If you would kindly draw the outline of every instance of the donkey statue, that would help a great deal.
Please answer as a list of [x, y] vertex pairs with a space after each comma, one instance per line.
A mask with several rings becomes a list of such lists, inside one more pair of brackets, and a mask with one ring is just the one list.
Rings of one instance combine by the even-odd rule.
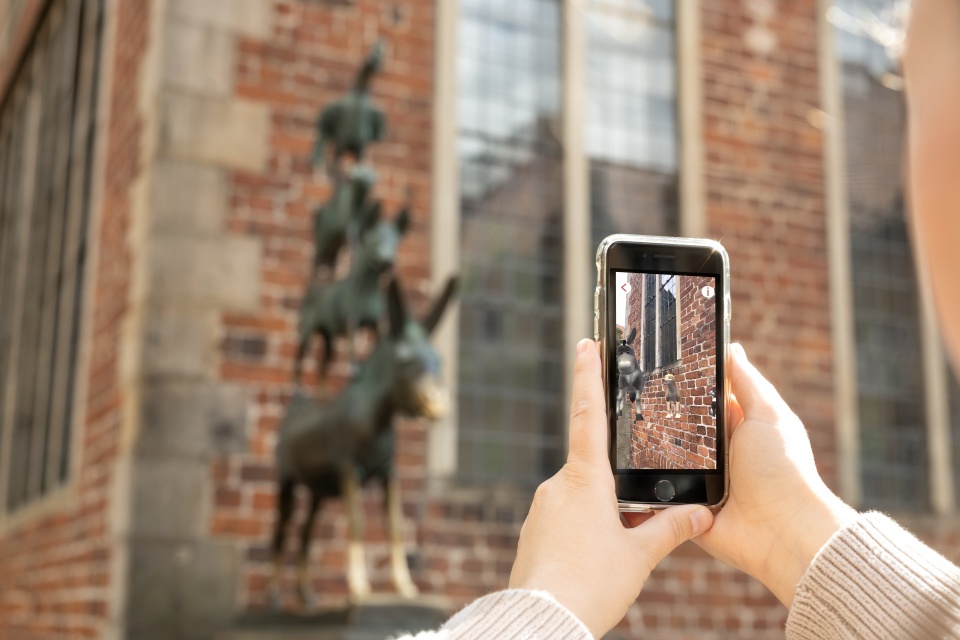
[[360, 240], [352, 257], [350, 272], [344, 279], [330, 284], [313, 282], [309, 288], [302, 304], [299, 328], [299, 347], [295, 362], [294, 377], [299, 383], [304, 357], [312, 335], [320, 334], [323, 346], [318, 359], [318, 371], [322, 381], [325, 377], [332, 356], [333, 337], [347, 335], [352, 363], [354, 352], [354, 339], [356, 331], [366, 328], [375, 332], [386, 308], [380, 282], [381, 275], [393, 267], [401, 238], [410, 225], [410, 211], [405, 207], [393, 221], [381, 220], [380, 205], [375, 206], [361, 221]]
[[351, 236], [355, 236], [360, 222], [371, 215], [378, 204], [369, 200], [369, 195], [376, 180], [376, 174], [371, 168], [356, 164], [351, 170], [347, 178], [338, 182], [330, 199], [318, 208], [314, 215], [314, 236], [316, 251], [314, 259], [314, 270], [325, 268], [332, 272], [335, 267], [340, 251], [347, 243]]
[[279, 486], [278, 515], [272, 543], [275, 567], [270, 596], [275, 607], [279, 605], [279, 589], [285, 528], [292, 514], [294, 487], [299, 482], [311, 492], [308, 515], [301, 533], [298, 591], [302, 604], [311, 600], [307, 577], [310, 536], [316, 514], [324, 499], [343, 497], [348, 521], [348, 557], [347, 582], [352, 600], [359, 600], [370, 593], [360, 529], [360, 489], [367, 480], [376, 480], [383, 485], [393, 581], [398, 593], [410, 598], [418, 593], [409, 573], [401, 531], [402, 503], [392, 465], [395, 435], [392, 416], [399, 414], [436, 420], [447, 411], [447, 397], [439, 382], [440, 359], [428, 339], [455, 293], [456, 280], [451, 277], [440, 296], [433, 303], [421, 323], [408, 318], [397, 280], [390, 281], [387, 294], [389, 327], [355, 377], [338, 397], [324, 407], [301, 395], [295, 396], [280, 425], [276, 456]]
[[312, 156], [313, 166], [320, 166], [326, 159], [330, 167], [326, 146], [332, 143], [334, 164], [345, 154], [353, 155], [358, 163], [362, 161], [366, 145], [371, 142], [381, 140], [385, 133], [385, 118], [383, 112], [374, 105], [370, 96], [370, 85], [374, 76], [381, 66], [383, 58], [383, 44], [378, 41], [359, 70], [353, 87], [346, 95], [323, 110], [317, 122], [318, 137]]
[[617, 416], [621, 416], [625, 413], [629, 416], [629, 409], [628, 402], [636, 404], [636, 422], [643, 421], [641, 395], [645, 385], [645, 376], [639, 365], [632, 344], [638, 330], [634, 326], [626, 338], [621, 341], [616, 350], [616, 359], [619, 376], [618, 381]]

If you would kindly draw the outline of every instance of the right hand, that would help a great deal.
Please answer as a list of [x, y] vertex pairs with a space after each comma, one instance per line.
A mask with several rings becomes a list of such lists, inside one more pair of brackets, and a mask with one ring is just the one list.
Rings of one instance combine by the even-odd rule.
[[732, 391], [728, 423], [732, 431], [729, 460], [730, 491], [727, 503], [717, 515], [712, 528], [694, 540], [716, 558], [759, 579], [789, 608], [797, 585], [816, 554], [834, 533], [856, 516], [856, 512], [848, 506], [827, 487], [818, 474], [806, 429], [775, 389], [748, 360], [742, 346], [733, 344], [729, 362]]

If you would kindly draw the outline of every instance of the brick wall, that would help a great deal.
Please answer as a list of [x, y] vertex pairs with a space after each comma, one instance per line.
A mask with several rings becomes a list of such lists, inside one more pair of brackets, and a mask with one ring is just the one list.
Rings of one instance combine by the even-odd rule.
[[[703, 469], [716, 468], [716, 423], [709, 413], [711, 399], [708, 392], [716, 385], [716, 313], [715, 298], [705, 298], [700, 291], [704, 286], [713, 285], [713, 278], [681, 275], [678, 279], [678, 290], [680, 349], [678, 363], [647, 372], [644, 392], [640, 395], [644, 420], [633, 424], [631, 436], [632, 468]], [[640, 326], [643, 285], [643, 274], [632, 274], [630, 278], [633, 294], [629, 301], [628, 317], [630, 326]], [[680, 417], [666, 417], [673, 412], [667, 407], [665, 374], [671, 374], [680, 396]], [[633, 344], [635, 351], [641, 353], [641, 330]]]

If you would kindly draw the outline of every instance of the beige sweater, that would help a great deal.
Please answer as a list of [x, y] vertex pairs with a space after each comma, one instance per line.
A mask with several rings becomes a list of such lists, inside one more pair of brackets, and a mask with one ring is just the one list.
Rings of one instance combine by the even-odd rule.
[[[786, 627], [786, 637], [793, 639], [883, 638], [893, 640], [940, 638], [960, 638], [960, 569], [922, 543], [888, 517], [878, 513], [865, 513], [835, 534], [821, 550], [798, 585]], [[478, 599], [452, 617], [440, 630], [404, 637], [399, 640], [483, 640], [495, 638], [505, 640], [593, 640], [590, 632], [577, 618], [544, 591], [505, 590]]]

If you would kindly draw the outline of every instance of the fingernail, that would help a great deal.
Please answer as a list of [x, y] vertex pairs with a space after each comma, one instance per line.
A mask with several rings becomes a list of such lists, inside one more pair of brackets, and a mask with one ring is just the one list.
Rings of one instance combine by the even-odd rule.
[[732, 356], [740, 360], [746, 360], [746, 356], [745, 351], [740, 343], [733, 343], [730, 348]]
[[713, 516], [711, 512], [705, 508], [699, 508], [690, 514], [691, 526], [692, 524], [693, 538], [707, 530], [712, 526]]
[[579, 356], [584, 353], [588, 347], [593, 341], [588, 338], [582, 339], [577, 345], [576, 352]]

